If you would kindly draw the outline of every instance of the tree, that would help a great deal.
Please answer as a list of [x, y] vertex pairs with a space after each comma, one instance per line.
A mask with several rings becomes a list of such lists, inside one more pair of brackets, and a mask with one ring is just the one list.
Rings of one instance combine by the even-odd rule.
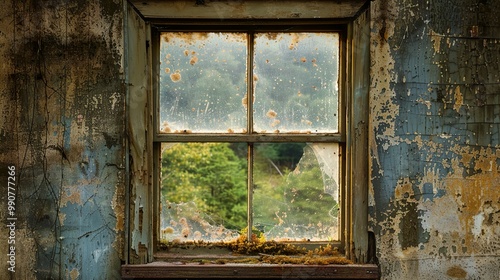
[[246, 226], [246, 163], [235, 155], [227, 143], [184, 143], [174, 145], [165, 150], [162, 154], [162, 202], [183, 203], [193, 201], [197, 206], [198, 210], [207, 214], [218, 224], [223, 225], [227, 228], [238, 230]]

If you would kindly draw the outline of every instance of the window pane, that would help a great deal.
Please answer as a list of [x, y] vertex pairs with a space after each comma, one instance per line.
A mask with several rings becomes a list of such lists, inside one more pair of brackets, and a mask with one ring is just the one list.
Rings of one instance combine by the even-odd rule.
[[338, 204], [339, 158], [339, 144], [272, 143], [274, 144], [255, 144], [254, 174], [254, 190], [253, 201], [254, 211], [253, 218], [255, 227], [264, 233], [266, 240], [286, 241], [325, 241], [338, 240], [338, 219], [339, 215]]
[[246, 79], [247, 39], [246, 34], [239, 33], [172, 32], [161, 35], [160, 58], [161, 63], [159, 108], [160, 112], [159, 125], [159, 130], [164, 133], [175, 132], [203, 132], [212, 133], [243, 132], [247, 129], [246, 120]]
[[240, 230], [246, 227], [247, 217], [247, 201], [246, 144], [241, 154], [238, 144], [220, 143], [163, 143], [162, 147], [161, 172], [161, 211], [160, 224], [161, 228], [160, 239], [164, 241], [175, 241], [180, 242], [197, 240], [212, 241], [227, 241], [238, 237]]
[[259, 132], [338, 132], [338, 92], [339, 38], [337, 33], [260, 33], [255, 35], [254, 50], [254, 87], [255, 93], [254, 116], [254, 131]]

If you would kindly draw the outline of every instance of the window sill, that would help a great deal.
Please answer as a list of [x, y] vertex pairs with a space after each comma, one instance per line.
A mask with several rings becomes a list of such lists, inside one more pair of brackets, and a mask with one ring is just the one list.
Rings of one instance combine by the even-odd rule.
[[270, 279], [301, 279], [305, 278], [314, 279], [379, 279], [379, 270], [377, 266], [373, 264], [326, 265], [308, 265], [286, 264], [245, 264], [237, 263], [215, 264], [188, 263], [176, 262], [153, 262], [153, 263], [137, 265], [123, 265], [121, 270], [122, 278], [127, 279], [155, 278], [170, 279], [182, 278], [185, 279], [221, 279], [225, 278]]

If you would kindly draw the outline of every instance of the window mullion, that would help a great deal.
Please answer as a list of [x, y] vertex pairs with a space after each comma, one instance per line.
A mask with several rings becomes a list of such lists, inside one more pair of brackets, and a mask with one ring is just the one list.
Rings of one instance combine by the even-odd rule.
[[252, 241], [253, 215], [253, 171], [254, 149], [254, 143], [248, 143], [247, 146], [248, 146], [247, 167], [247, 241], [250, 242]]
[[[247, 134], [252, 136], [253, 132], [253, 110], [254, 88], [253, 72], [254, 56], [254, 33], [248, 33], [247, 39], [247, 48], [248, 52], [247, 59]], [[253, 170], [254, 144], [249, 142], [248, 141], [247, 170], [247, 241], [252, 242], [253, 214]]]
[[247, 39], [247, 49], [248, 53], [247, 58], [247, 100], [247, 134], [252, 135], [254, 131], [253, 126], [253, 112], [254, 90], [253, 68], [254, 64], [254, 33], [248, 33]]

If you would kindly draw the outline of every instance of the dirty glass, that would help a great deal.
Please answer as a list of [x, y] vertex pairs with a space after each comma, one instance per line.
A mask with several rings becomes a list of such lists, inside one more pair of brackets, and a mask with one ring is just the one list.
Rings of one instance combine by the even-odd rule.
[[254, 116], [254, 131], [259, 132], [280, 132], [333, 133], [338, 132], [338, 90], [339, 38], [337, 33], [260, 33], [255, 35], [254, 46], [254, 89], [255, 93]]
[[265, 234], [266, 240], [285, 241], [331, 241], [338, 240], [338, 190], [339, 168], [339, 151], [338, 144], [278, 143], [280, 144], [256, 144], [256, 152], [254, 162], [254, 169], [259, 171], [254, 173], [253, 216], [254, 226]]
[[246, 96], [246, 85], [247, 35], [242, 33], [182, 32], [162, 33], [160, 47], [160, 75], [159, 118], [160, 132], [164, 133], [175, 132], [179, 133], [200, 132], [213, 133], [242, 132], [246, 131], [246, 108], [242, 101]]
[[[162, 148], [161, 171], [161, 241], [168, 242], [205, 241], [210, 242], [235, 240], [247, 227], [247, 143], [163, 143]], [[252, 205], [253, 228], [262, 233], [266, 240], [285, 241], [331, 241], [338, 240], [338, 191], [339, 169], [339, 144], [307, 143], [259, 143], [254, 145], [253, 169], [253, 198]]]
[[[339, 38], [337, 33], [256, 33], [253, 41], [254, 49], [253, 54], [248, 53], [247, 35], [243, 33], [186, 32], [168, 32], [161, 35], [160, 63], [159, 129], [161, 133], [244, 133], [247, 129], [247, 110], [249, 101], [247, 91], [247, 71], [252, 71], [253, 81], [252, 105], [253, 109], [253, 131], [260, 133], [298, 132], [305, 133], [338, 133], [338, 90]], [[247, 55], [253, 55], [253, 67], [247, 66]]]
[[[160, 238], [162, 242], [210, 241], [233, 241], [248, 229], [248, 216], [252, 222], [252, 230], [260, 231], [266, 240], [285, 241], [338, 241], [339, 200], [338, 196], [340, 149], [338, 143], [282, 143], [247, 143], [247, 127], [256, 133], [339, 133], [338, 115], [339, 105], [338, 81], [339, 61], [339, 38], [337, 33], [257, 33], [253, 35], [231, 32], [168, 32], [161, 35], [158, 109], [159, 133], [212, 133], [210, 142], [161, 143], [160, 215]], [[240, 133], [236, 144], [219, 141], [218, 137], [229, 133]], [[248, 181], [252, 182], [251, 202], [248, 206]], [[248, 118], [248, 108], [252, 108], [253, 118]], [[183, 141], [187, 141], [190, 136], [185, 134]], [[250, 85], [246, 77], [253, 77]], [[314, 141], [313, 135], [307, 139]], [[254, 93], [247, 93], [250, 88]]]

